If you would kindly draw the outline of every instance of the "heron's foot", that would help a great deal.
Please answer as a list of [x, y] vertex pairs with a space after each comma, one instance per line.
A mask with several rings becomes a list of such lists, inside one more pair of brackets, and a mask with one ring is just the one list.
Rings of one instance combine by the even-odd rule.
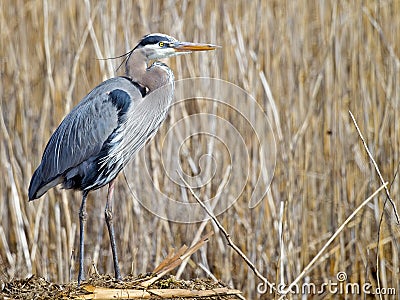
[[80, 270], [79, 269], [78, 282], [78, 286], [82, 285], [81, 284], [85, 279], [85, 277], [82, 271]]
[[123, 279], [119, 270], [115, 272], [115, 279], [120, 282], [123, 280]]

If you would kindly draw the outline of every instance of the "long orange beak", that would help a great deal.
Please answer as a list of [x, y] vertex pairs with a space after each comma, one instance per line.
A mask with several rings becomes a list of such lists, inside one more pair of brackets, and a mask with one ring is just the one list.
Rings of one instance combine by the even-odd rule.
[[204, 51], [215, 50], [216, 48], [220, 48], [220, 46], [209, 44], [198, 43], [182, 42], [176, 42], [173, 47], [176, 52], [183, 52], [200, 51]]

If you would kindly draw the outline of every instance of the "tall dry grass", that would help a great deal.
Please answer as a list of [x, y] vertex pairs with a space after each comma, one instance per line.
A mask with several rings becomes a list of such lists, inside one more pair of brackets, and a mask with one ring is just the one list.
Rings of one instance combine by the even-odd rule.
[[[241, 248], [270, 281], [291, 283], [351, 212], [381, 184], [364, 150], [347, 111], [353, 112], [385, 179], [391, 181], [390, 190], [396, 202], [399, 191], [399, 177], [395, 176], [399, 165], [400, 60], [400, 1], [234, 1], [40, 1], [0, 1], [0, 89], [1, 93], [0, 246], [1, 279], [21, 278], [33, 272], [60, 283], [76, 278], [77, 232], [80, 194], [69, 191], [53, 190], [40, 200], [28, 204], [27, 190], [32, 173], [38, 164], [48, 139], [65, 114], [91, 89], [103, 80], [113, 76], [119, 61], [96, 59], [116, 56], [133, 47], [142, 35], [152, 32], [163, 32], [184, 40], [216, 43], [223, 47], [215, 52], [172, 59], [168, 62], [178, 78], [206, 76], [224, 79], [246, 89], [262, 105], [271, 121], [277, 144], [277, 159], [275, 173], [269, 193], [257, 207], [249, 209], [247, 205], [251, 184], [250, 180], [240, 199], [219, 218]], [[400, 293], [399, 266], [399, 229], [389, 207], [382, 217], [385, 199], [382, 192], [348, 225], [307, 275], [310, 282], [320, 283], [335, 279], [339, 271], [347, 272], [350, 283], [370, 282], [374, 286], [393, 287]], [[159, 218], [144, 208], [133, 198], [124, 178], [120, 175], [115, 194], [115, 206], [117, 241], [123, 274], [151, 271], [171, 248], [191, 243], [198, 232], [216, 230], [211, 224], [180, 224]], [[209, 242], [186, 266], [180, 277], [208, 276], [208, 271], [218, 278], [242, 290], [248, 299], [263, 297], [256, 290], [259, 281], [217, 233]], [[86, 267], [94, 262], [100, 272], [112, 273], [112, 260], [103, 214], [105, 193], [104, 189], [91, 193], [88, 201], [89, 223], [86, 238]], [[158, 139], [166, 133], [165, 126], [145, 151], [153, 158], [152, 171], [162, 188], [169, 184], [157, 159]], [[134, 190], [144, 194], [148, 187], [140, 184], [140, 175], [131, 175]], [[216, 193], [217, 186], [196, 191], [204, 199]], [[202, 103], [183, 107], [187, 114], [204, 109]], [[267, 97], [267, 83], [275, 101]], [[141, 167], [134, 163], [133, 167], [140, 174]], [[190, 196], [183, 191], [174, 197]], [[199, 154], [189, 145], [189, 149], [194, 156]], [[381, 226], [379, 245], [377, 238]]]

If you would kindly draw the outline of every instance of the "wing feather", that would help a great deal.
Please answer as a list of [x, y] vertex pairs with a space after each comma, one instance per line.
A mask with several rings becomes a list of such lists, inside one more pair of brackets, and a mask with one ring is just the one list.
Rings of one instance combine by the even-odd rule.
[[52, 187], [61, 182], [60, 177], [68, 170], [80, 164], [100, 152], [104, 143], [118, 126], [118, 108], [110, 98], [109, 93], [114, 90], [120, 89], [124, 91], [129, 95], [131, 99], [141, 98], [140, 91], [128, 80], [124, 78], [113, 78], [104, 82], [89, 93], [64, 119], [51, 137], [45, 149], [41, 163], [33, 175], [29, 189], [29, 199], [33, 200], [39, 197]]

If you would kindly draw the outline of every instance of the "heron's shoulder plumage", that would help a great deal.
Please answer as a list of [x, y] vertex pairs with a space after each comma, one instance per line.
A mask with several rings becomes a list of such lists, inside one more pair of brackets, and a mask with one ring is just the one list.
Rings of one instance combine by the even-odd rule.
[[109, 94], [109, 98], [114, 107], [117, 109], [118, 120], [120, 124], [123, 121], [121, 119], [125, 116], [127, 112], [130, 105], [131, 101], [130, 95], [124, 91], [120, 89], [114, 89], [116, 90], [112, 90]]

